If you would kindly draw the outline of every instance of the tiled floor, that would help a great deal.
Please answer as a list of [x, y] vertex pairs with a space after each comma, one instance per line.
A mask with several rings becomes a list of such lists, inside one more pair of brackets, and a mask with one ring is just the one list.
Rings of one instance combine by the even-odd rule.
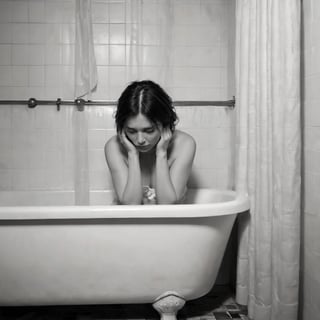
[[[52, 307], [26, 307], [12, 308], [4, 307], [0, 308], [0, 320], [103, 320], [122, 320], [126, 319], [133, 320], [158, 320], [160, 317], [150, 304], [142, 305], [133, 304], [131, 305], [110, 305], [88, 306], [74, 306]], [[196, 300], [188, 301], [182, 310], [178, 311], [178, 320], [231, 320], [229, 319], [247, 320], [246, 312], [246, 308], [240, 306], [235, 303], [232, 293], [225, 287], [215, 287], [210, 293], [203, 297]]]

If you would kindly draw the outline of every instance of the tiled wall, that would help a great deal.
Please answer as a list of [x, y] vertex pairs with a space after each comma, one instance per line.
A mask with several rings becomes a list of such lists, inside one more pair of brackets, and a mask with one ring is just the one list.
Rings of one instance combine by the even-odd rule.
[[[75, 108], [63, 106], [59, 112], [52, 106], [39, 106], [33, 110], [23, 106], [0, 106], [0, 190], [73, 190], [78, 160], [77, 156], [82, 152], [78, 149], [86, 140], [89, 148], [88, 161], [88, 176], [91, 189], [99, 190], [108, 189], [112, 187], [103, 152], [104, 143], [114, 132], [113, 107], [89, 107], [79, 116]], [[74, 67], [74, 0], [0, 0], [0, 99], [26, 99], [33, 97], [40, 99], [73, 99]], [[172, 0], [174, 25], [170, 50], [170, 80], [165, 87], [175, 100], [230, 100], [234, 93], [234, 0]], [[196, 138], [198, 149], [190, 185], [194, 186], [228, 188], [233, 186], [233, 142], [234, 136], [233, 111], [216, 107], [177, 107], [180, 120], [178, 127], [189, 132]], [[129, 41], [133, 21], [128, 18], [128, 4], [132, 1], [116, 0], [93, 0], [94, 39], [99, 81], [97, 90], [91, 99], [101, 100], [116, 99], [129, 81], [136, 80], [129, 77], [130, 54], [134, 48]], [[142, 21], [143, 31], [140, 66], [144, 77], [153, 78], [161, 69], [158, 55], [165, 49], [158, 37], [161, 32], [157, 7], [159, 0], [144, 1]], [[75, 121], [80, 117], [85, 125], [82, 137], [78, 137], [79, 128]]]
[[320, 311], [320, 232], [320, 199], [319, 195], [320, 187], [320, 110], [320, 93], [319, 89], [320, 81], [320, 65], [319, 61], [320, 51], [320, 4], [318, 0], [303, 0], [303, 76], [302, 80], [303, 96], [303, 122], [304, 144], [303, 152], [304, 162], [304, 170], [303, 183], [304, 187], [303, 200], [302, 235], [302, 269], [301, 276], [302, 284], [300, 309], [301, 309], [300, 319], [314, 319], [319, 317]]

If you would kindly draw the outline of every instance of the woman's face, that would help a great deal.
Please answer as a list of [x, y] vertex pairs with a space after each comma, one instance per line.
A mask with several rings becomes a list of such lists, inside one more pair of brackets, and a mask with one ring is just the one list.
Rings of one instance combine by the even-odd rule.
[[129, 118], [126, 122], [124, 127], [124, 131], [128, 138], [135, 146], [139, 152], [147, 152], [154, 148], [160, 139], [161, 135], [160, 131], [157, 125], [152, 122], [146, 117], [140, 113], [137, 115]]

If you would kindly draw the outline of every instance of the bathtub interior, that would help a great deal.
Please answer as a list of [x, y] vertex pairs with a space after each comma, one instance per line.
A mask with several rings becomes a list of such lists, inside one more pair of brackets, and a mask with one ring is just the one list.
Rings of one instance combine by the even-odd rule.
[[[76, 205], [76, 197], [75, 192], [71, 190], [59, 191], [44, 191], [4, 191], [0, 192], [0, 200], [1, 206], [71, 206]], [[200, 189], [188, 189], [184, 204], [191, 204], [218, 203], [231, 201], [235, 200], [236, 195], [234, 191], [230, 190]], [[106, 190], [102, 191], [89, 191], [89, 201], [88, 205], [110, 205], [114, 204], [114, 192], [111, 190]]]

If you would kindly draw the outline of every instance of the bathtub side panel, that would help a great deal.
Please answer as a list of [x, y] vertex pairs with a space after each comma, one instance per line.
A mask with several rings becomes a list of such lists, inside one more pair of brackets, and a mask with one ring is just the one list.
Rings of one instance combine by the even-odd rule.
[[236, 215], [218, 217], [183, 219], [114, 219], [27, 221], [0, 221], [0, 305], [35, 305], [133, 303], [150, 303], [161, 294], [170, 290], [176, 291], [187, 299], [197, 298], [208, 292], [214, 283], [234, 220]]

